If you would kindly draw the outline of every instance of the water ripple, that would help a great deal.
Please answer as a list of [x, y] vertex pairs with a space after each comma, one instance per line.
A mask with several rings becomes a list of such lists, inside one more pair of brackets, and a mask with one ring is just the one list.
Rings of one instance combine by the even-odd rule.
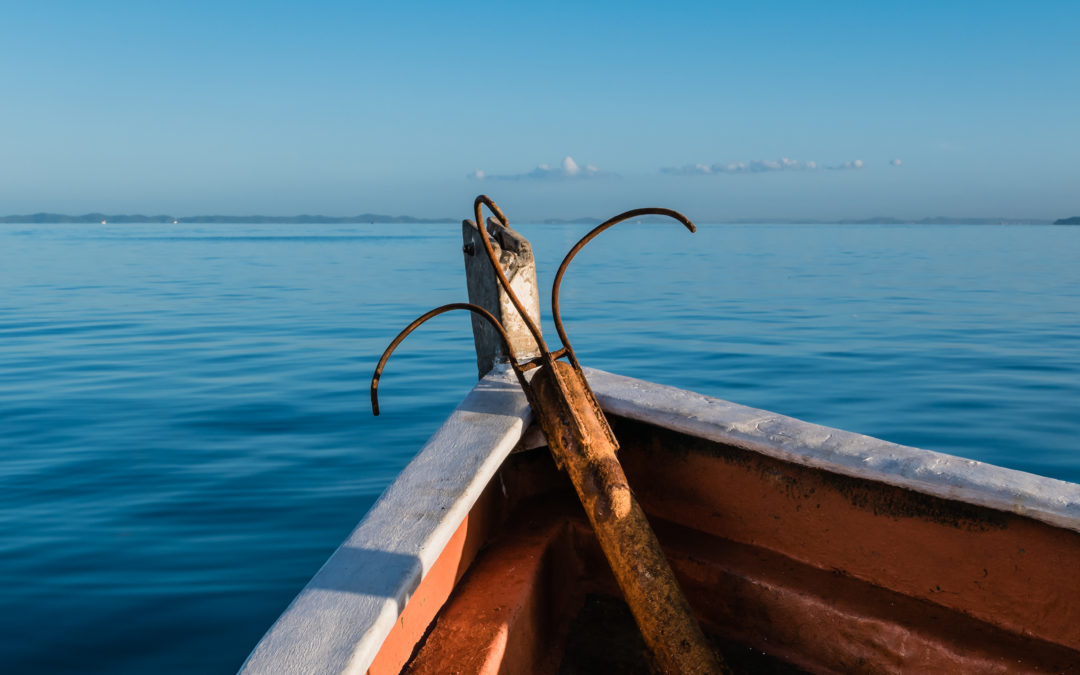
[[[389, 337], [428, 307], [465, 298], [457, 226], [77, 226], [0, 229], [0, 580], [6, 590], [0, 624], [6, 669], [16, 672], [173, 672], [234, 671], [257, 639], [476, 380], [468, 316], [443, 316], [409, 338], [388, 368], [380, 391], [385, 415], [375, 421], [368, 412], [367, 377]], [[562, 313], [583, 363], [881, 437], [1074, 481], [1080, 480], [1080, 270], [1080, 228], [1011, 228], [703, 226], [693, 239], [673, 237], [658, 253], [654, 228], [627, 225], [609, 238], [606, 249], [585, 249], [565, 280]], [[549, 282], [565, 251], [588, 227], [521, 225], [534, 244], [543, 285]]]

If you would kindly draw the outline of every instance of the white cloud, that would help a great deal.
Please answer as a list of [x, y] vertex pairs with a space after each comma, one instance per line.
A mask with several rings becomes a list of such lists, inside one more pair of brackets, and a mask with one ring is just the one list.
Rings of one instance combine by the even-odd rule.
[[854, 170], [863, 168], [864, 164], [862, 160], [856, 159], [857, 160], [843, 162], [842, 164], [826, 167], [827, 169], [834, 170]]
[[899, 167], [903, 164], [901, 159], [895, 158], [897, 159], [893, 159], [889, 162], [891, 166], [895, 167]]
[[680, 167], [672, 167], [662, 168], [660, 172], [675, 175], [700, 175], [730, 173], [758, 173], [778, 171], [789, 171], [814, 170], [818, 168], [817, 162], [811, 161], [802, 162], [782, 156], [779, 160], [757, 160], [720, 163], [710, 165], [700, 164], [687, 165]]
[[[799, 161], [784, 156], [777, 160], [763, 160], [735, 161], [708, 165], [699, 163], [686, 165], [679, 167], [666, 167], [660, 169], [661, 173], [673, 175], [704, 175], [733, 173], [738, 174], [748, 174], [785, 171], [815, 171], [820, 169], [833, 170], [855, 170], [864, 168], [864, 162], [860, 159], [845, 162], [835, 165], [821, 165], [815, 161]], [[896, 167], [901, 165], [900, 160], [892, 160], [891, 164]]]
[[517, 174], [489, 175], [479, 169], [469, 174], [469, 178], [479, 180], [555, 180], [578, 179], [611, 175], [600, 171], [597, 167], [591, 164], [586, 164], [583, 169], [571, 156], [566, 156], [561, 162], [559, 167], [553, 167], [547, 163], [540, 164], [530, 172]]

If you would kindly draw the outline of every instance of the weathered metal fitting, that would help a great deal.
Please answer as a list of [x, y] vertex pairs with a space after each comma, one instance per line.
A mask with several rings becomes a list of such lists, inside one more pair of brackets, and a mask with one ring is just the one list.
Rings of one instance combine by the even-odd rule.
[[[709, 646], [615, 455], [619, 445], [587, 381], [563, 329], [558, 304], [558, 289], [569, 262], [589, 240], [616, 224], [640, 215], [667, 215], [694, 231], [694, 225], [682, 215], [667, 209], [636, 209], [612, 218], [594, 229], [574, 246], [564, 259], [555, 278], [552, 293], [553, 318], [563, 346], [557, 351], [550, 350], [541, 335], [532, 251], [529, 242], [509, 228], [507, 218], [491, 199], [481, 194], [474, 202], [474, 219], [462, 222], [471, 303], [462, 303], [440, 307], [417, 319], [392, 342], [380, 361], [372, 381], [373, 411], [378, 414], [376, 391], [378, 379], [390, 353], [415, 327], [432, 317], [455, 308], [472, 311], [481, 376], [504, 358], [514, 370], [545, 435], [556, 464], [569, 475], [618, 583], [651, 652], [655, 666], [663, 673], [723, 673], [723, 664]], [[482, 245], [490, 268], [473, 255]], [[481, 210], [486, 206], [495, 216], [484, 221]], [[531, 381], [524, 373], [535, 368]], [[566, 355], [568, 362], [556, 361]], [[493, 277], [498, 283], [485, 283]]]

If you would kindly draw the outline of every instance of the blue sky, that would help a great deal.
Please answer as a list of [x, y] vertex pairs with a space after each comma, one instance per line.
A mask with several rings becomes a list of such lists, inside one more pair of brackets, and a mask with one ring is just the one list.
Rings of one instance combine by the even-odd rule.
[[488, 192], [517, 218], [598, 215], [643, 205], [669, 205], [702, 220], [717, 218], [969, 215], [1056, 218], [1080, 212], [1080, 2], [861, 3], [578, 3], [114, 2], [4, 2], [0, 34], [0, 214], [42, 211], [269, 214], [375, 212], [461, 217], [477, 192]]

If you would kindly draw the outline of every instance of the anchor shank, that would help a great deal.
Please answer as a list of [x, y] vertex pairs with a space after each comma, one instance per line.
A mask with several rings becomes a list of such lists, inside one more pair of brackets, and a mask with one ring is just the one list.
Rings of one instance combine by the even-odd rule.
[[615, 453], [618, 447], [611, 430], [581, 372], [565, 362], [554, 362], [553, 367], [541, 366], [531, 382], [530, 401], [547, 437], [549, 447], [556, 460], [568, 473], [626, 601], [651, 652], [656, 668], [662, 673], [725, 673], [725, 668], [710, 648], [643, 512], [632, 492]]

